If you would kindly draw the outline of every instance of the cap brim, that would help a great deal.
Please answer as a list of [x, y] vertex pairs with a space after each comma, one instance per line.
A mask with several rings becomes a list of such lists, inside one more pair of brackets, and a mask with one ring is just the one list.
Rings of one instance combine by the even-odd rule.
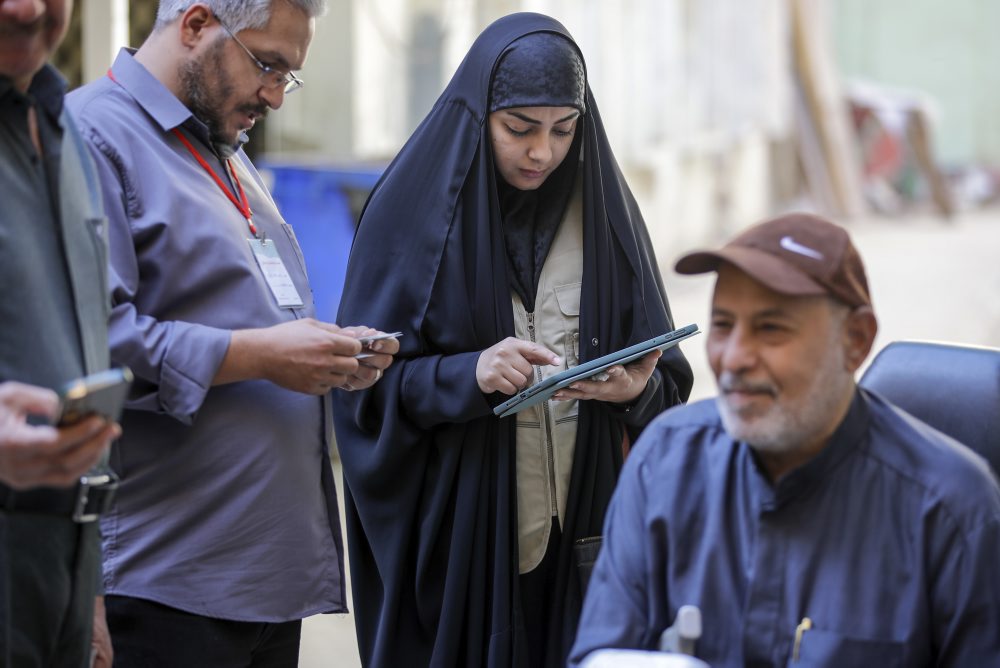
[[715, 251], [697, 251], [681, 257], [675, 264], [675, 269], [679, 274], [692, 275], [717, 271], [721, 262], [729, 263], [772, 290], [781, 294], [797, 296], [822, 295], [830, 294], [827, 289], [802, 271], [772, 254], [748, 247], [728, 247]]

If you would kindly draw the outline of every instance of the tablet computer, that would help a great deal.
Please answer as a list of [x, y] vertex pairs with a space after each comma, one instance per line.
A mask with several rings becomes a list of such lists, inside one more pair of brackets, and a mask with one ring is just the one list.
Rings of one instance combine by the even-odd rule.
[[525, 389], [519, 391], [510, 399], [494, 408], [495, 416], [506, 417], [546, 400], [557, 391], [577, 381], [585, 380], [614, 365], [624, 365], [636, 360], [655, 349], [664, 350], [700, 332], [696, 324], [691, 324], [571, 368], [549, 377]]

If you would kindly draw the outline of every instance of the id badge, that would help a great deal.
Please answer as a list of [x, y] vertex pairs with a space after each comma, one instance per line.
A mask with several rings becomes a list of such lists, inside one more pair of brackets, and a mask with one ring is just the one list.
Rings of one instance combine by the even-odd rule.
[[302, 307], [304, 303], [279, 255], [273, 240], [269, 239], [262, 240], [251, 237], [248, 242], [265, 279], [279, 306], [283, 308]]

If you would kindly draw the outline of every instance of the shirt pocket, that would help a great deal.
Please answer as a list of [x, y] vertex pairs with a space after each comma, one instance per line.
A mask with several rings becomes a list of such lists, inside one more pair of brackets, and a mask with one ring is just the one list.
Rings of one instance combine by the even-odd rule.
[[580, 359], [580, 347], [579, 320], [582, 283], [580, 281], [556, 286], [554, 290], [562, 321], [565, 339], [564, 344], [566, 359], [566, 367], [571, 368], [579, 365]]
[[788, 668], [800, 668], [864, 666], [877, 666], [881, 668], [903, 667], [904, 643], [887, 640], [853, 637], [819, 629], [811, 629], [803, 633], [799, 649], [798, 661], [793, 656], [787, 664]]

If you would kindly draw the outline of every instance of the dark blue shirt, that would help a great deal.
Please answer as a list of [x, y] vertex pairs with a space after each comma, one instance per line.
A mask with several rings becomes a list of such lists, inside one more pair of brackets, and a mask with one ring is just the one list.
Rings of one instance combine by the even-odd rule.
[[[723, 428], [713, 400], [666, 412], [646, 430], [627, 462], [606, 519], [604, 545], [591, 580], [571, 664], [600, 647], [654, 648], [682, 604], [701, 608], [704, 632], [696, 654], [713, 666], [999, 666], [1000, 655], [1000, 489], [984, 461], [968, 449], [863, 390], [858, 392], [844, 421], [821, 454], [772, 485], [746, 444], [732, 441]], [[792, 662], [797, 628], [807, 617], [812, 628], [801, 633], [798, 662]]]
[[[109, 361], [107, 330], [109, 303], [107, 291], [107, 228], [94, 166], [71, 119], [63, 112], [64, 80], [55, 69], [47, 65], [35, 75], [26, 93], [18, 91], [9, 79], [0, 77], [0, 282], [6, 293], [0, 304], [0, 381], [14, 380], [55, 389], [75, 378], [107, 368]], [[43, 151], [37, 152], [29, 137], [28, 110], [34, 106]]]

